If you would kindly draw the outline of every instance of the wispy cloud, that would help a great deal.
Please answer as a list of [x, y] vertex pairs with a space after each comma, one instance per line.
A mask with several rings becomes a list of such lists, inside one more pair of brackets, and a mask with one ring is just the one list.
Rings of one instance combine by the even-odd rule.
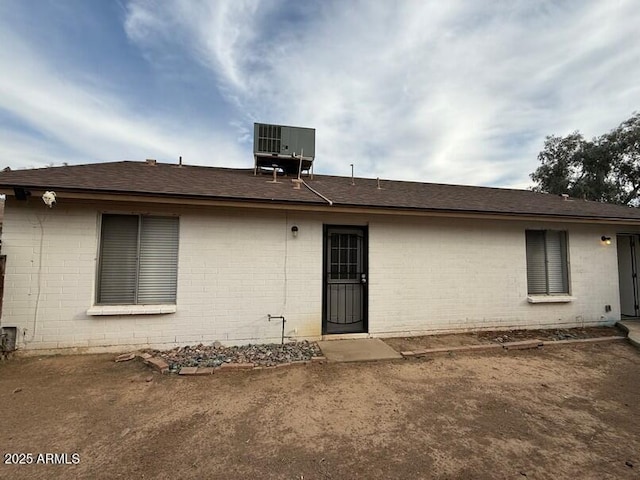
[[[164, 85], [175, 109], [198, 112], [193, 118], [152, 103], [142, 112], [119, 94], [116, 77], [86, 78], [80, 68], [62, 73], [24, 39], [12, 35], [11, 25], [1, 25], [0, 42], [16, 42], [19, 48], [0, 52], [0, 68], [20, 63], [16, 76], [0, 79], [0, 108], [44, 135], [42, 141], [96, 160], [187, 155], [192, 162], [236, 166], [251, 165], [251, 122], [258, 121], [316, 127], [317, 172], [348, 174], [352, 162], [360, 175], [428, 181], [522, 187], [529, 185], [528, 175], [537, 165], [536, 156], [547, 134], [565, 134], [578, 128], [587, 136], [602, 134], [627, 118], [640, 104], [640, 44], [637, 33], [640, 11], [633, 0], [610, 2], [547, 1], [529, 2], [406, 1], [402, 2], [255, 0], [132, 0], [122, 5], [122, 30], [153, 71], [153, 84]], [[176, 71], [199, 78], [191, 84], [175, 79]], [[218, 96], [215, 103], [196, 109], [206, 95]]]
[[[296, 2], [131, 2], [127, 33], [143, 48], [155, 48], [143, 34], [159, 25], [178, 34], [190, 55], [209, 68], [230, 101], [237, 103], [239, 114], [250, 120], [306, 125], [317, 128], [318, 170], [347, 173], [349, 163], [355, 163], [357, 170], [365, 174], [448, 182], [515, 185], [528, 184], [527, 174], [536, 167], [536, 156], [545, 135], [580, 129], [593, 136], [615, 126], [640, 103], [640, 95], [632, 80], [640, 75], [640, 48], [635, 27], [640, 23], [640, 12], [632, 1], [604, 2], [375, 2], [323, 2], [300, 8]], [[287, 15], [292, 9], [303, 21], [290, 21]]]
[[89, 75], [83, 70], [61, 70], [45, 56], [36, 51], [23, 39], [13, 34], [10, 29], [0, 29], [0, 44], [11, 45], [12, 49], [0, 49], [0, 70], [12, 75], [0, 75], [0, 118], [5, 125], [1, 136], [0, 155], [5, 164], [13, 167], [34, 167], [63, 162], [77, 163], [152, 158], [174, 161], [182, 154], [192, 163], [229, 164], [238, 166], [242, 157], [237, 141], [224, 133], [206, 129], [205, 125], [195, 125], [153, 108], [141, 111], [119, 98], [113, 85], [107, 80]]

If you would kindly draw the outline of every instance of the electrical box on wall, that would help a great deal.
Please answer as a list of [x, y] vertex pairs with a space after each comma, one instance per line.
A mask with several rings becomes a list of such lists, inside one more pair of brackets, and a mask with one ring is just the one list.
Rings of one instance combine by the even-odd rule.
[[17, 331], [17, 327], [0, 327], [0, 353], [5, 353], [14, 351], [16, 348]]

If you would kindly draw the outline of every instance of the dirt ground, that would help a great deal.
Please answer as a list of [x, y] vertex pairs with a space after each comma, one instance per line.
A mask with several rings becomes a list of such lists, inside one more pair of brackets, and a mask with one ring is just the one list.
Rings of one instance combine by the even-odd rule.
[[[390, 479], [394, 478], [487, 479], [640, 479], [640, 351], [623, 341], [594, 344], [569, 345], [530, 350], [469, 353], [377, 363], [313, 365], [192, 377], [153, 374], [139, 362], [114, 363], [112, 354], [14, 359], [0, 363], [1, 450], [0, 478], [163, 478]], [[5, 453], [78, 453], [77, 465], [5, 465]]]

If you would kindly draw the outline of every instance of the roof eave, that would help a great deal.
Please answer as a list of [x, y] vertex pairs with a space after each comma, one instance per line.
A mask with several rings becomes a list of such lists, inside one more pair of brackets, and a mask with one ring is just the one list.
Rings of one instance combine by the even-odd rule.
[[[215, 206], [238, 208], [280, 209], [342, 213], [356, 213], [388, 215], [422, 216], [460, 218], [473, 218], [527, 221], [548, 221], [576, 223], [619, 224], [640, 226], [640, 219], [620, 217], [524, 212], [504, 212], [487, 210], [422, 208], [414, 207], [369, 205], [361, 204], [334, 203], [330, 205], [323, 201], [306, 201], [270, 198], [250, 198], [208, 195], [197, 195], [153, 192], [138, 192], [111, 190], [81, 189], [72, 189], [57, 187], [51, 187], [56, 189], [59, 199], [70, 198], [103, 201], [152, 203], [188, 205]], [[33, 196], [39, 196], [50, 188], [39, 185], [18, 185], [22, 188], [30, 189]], [[13, 186], [0, 185], [0, 193], [10, 196], [14, 195]]]

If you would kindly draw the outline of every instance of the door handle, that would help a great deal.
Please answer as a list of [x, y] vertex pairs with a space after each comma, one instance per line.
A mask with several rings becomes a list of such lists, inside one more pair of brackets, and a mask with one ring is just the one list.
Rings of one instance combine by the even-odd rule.
[[366, 284], [367, 282], [367, 277], [365, 273], [362, 273], [360, 279], [362, 284]]

